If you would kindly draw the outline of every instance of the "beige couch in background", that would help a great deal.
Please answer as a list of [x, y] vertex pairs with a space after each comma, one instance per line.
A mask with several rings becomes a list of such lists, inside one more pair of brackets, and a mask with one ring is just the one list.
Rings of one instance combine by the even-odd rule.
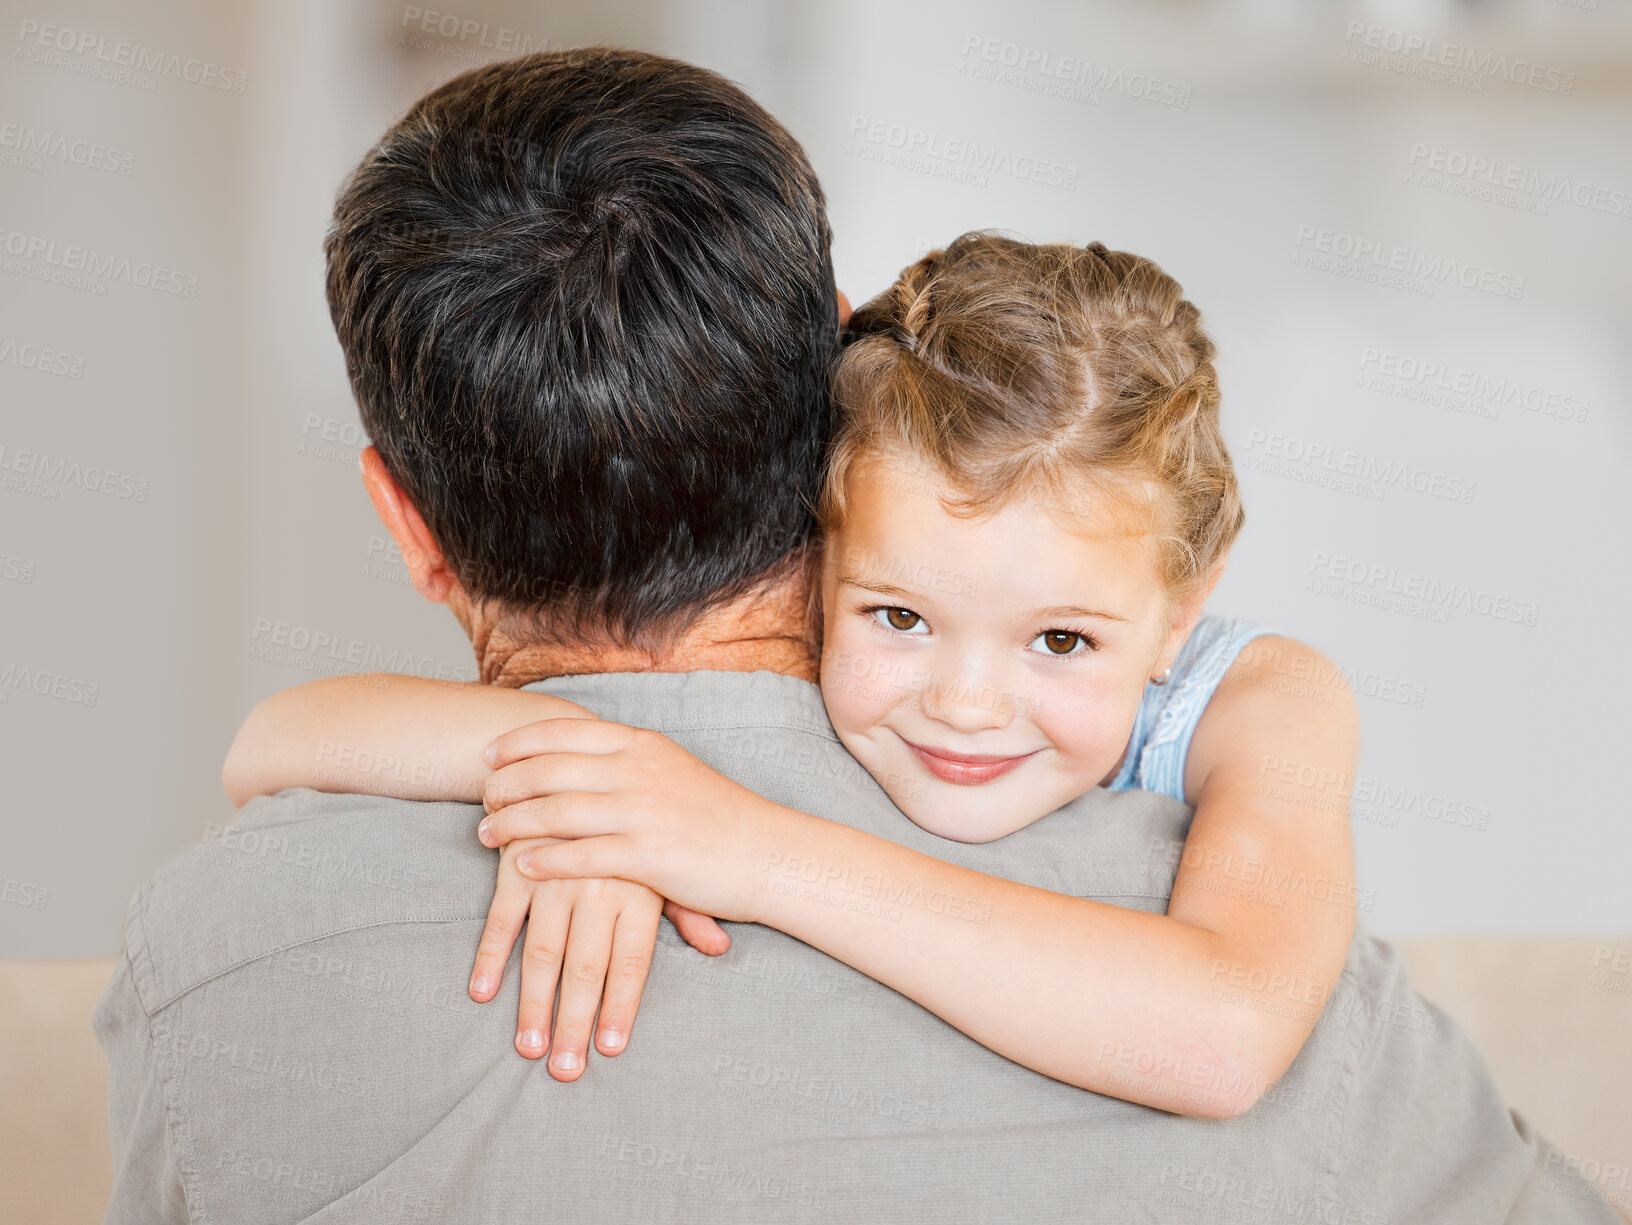
[[[1511, 1105], [1532, 1120], [1549, 1139], [1593, 1172], [1609, 1165], [1632, 1171], [1632, 936], [1597, 939], [1451, 937], [1398, 941], [1419, 989], [1459, 1022], [1483, 1051]], [[78, 961], [0, 961], [0, 1103], [0, 1200], [6, 1221], [29, 1225], [79, 1225], [100, 1220], [111, 1172], [104, 1114], [104, 1066], [88, 1020], [111, 975], [113, 961], [109, 958]], [[1632, 1222], [1632, 1172], [1603, 1180], [1604, 1191]]]

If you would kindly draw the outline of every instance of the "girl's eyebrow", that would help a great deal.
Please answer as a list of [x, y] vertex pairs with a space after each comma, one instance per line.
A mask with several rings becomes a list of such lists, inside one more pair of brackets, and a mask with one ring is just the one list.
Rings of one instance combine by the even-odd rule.
[[1097, 619], [1125, 623], [1127, 619], [1117, 614], [1089, 609], [1078, 606], [1060, 606], [1036, 610], [1026, 619], [1037, 620], [1057, 617], [1062, 618], [1080, 618]]
[[886, 582], [875, 581], [860, 575], [841, 573], [837, 580], [839, 586], [852, 586], [885, 595], [912, 599], [921, 598], [924, 593], [910, 591]]

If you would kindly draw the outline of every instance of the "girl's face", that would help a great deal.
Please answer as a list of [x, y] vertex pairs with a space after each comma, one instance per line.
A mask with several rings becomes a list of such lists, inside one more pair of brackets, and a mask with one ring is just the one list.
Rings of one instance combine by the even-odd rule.
[[917, 825], [939, 836], [966, 842], [987, 842], [1017, 830], [1116, 775], [1147, 680], [1172, 659], [1191, 625], [1174, 625], [1157, 574], [1154, 541], [1137, 528], [1137, 515], [1101, 498], [1068, 515], [1034, 501], [1018, 501], [982, 518], [961, 518], [942, 507], [945, 486], [908, 461], [879, 455], [852, 465], [846, 484], [846, 520], [826, 538], [823, 578], [824, 636], [820, 681], [829, 716], [842, 742]]

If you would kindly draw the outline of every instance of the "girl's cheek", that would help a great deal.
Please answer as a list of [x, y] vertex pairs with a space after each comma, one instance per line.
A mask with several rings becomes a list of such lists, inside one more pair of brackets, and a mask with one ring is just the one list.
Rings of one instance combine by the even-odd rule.
[[1063, 757], [1090, 764], [1109, 754], [1108, 769], [1125, 746], [1132, 729], [1132, 714], [1124, 716], [1122, 705], [1114, 696], [1073, 686], [1057, 686], [1033, 700], [1029, 711], [1036, 726]]
[[827, 635], [821, 663], [821, 687], [830, 718], [837, 730], [863, 731], [873, 726], [911, 694], [902, 674], [904, 665], [900, 657], [884, 651], [855, 631], [833, 630]]

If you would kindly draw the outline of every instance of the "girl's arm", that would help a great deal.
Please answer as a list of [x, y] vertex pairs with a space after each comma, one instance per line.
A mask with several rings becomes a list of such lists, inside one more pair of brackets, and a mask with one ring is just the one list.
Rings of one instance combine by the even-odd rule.
[[383, 795], [409, 799], [479, 802], [490, 770], [482, 756], [483, 747], [502, 732], [542, 718], [595, 718], [582, 706], [547, 694], [480, 684], [431, 680], [391, 673], [340, 676], [311, 682], [271, 695], [254, 708], [239, 731], [222, 770], [222, 784], [235, 807], [253, 798], [296, 786], [331, 792]]
[[[551, 695], [473, 683], [442, 682], [389, 673], [326, 678], [277, 693], [257, 705], [241, 728], [223, 768], [222, 783], [235, 806], [292, 787], [423, 800], [481, 801], [491, 772], [482, 750], [497, 734], [541, 718], [596, 721], [588, 709]], [[711, 917], [695, 914], [630, 881], [606, 880], [539, 883], [518, 878], [504, 855], [469, 985], [470, 997], [484, 1004], [497, 994], [514, 944], [527, 920], [521, 971], [516, 1048], [527, 1059], [548, 1056], [551, 1076], [575, 1081], [586, 1066], [592, 1028], [599, 1053], [614, 1056], [627, 1047], [655, 944], [659, 914], [666, 915], [689, 945], [715, 956], [731, 943]]]
[[[858, 830], [772, 804], [714, 773], [659, 737], [604, 723], [521, 729], [500, 741], [498, 784], [508, 793], [552, 794], [496, 811], [482, 836], [491, 844], [540, 833], [575, 839], [521, 855], [517, 866], [531, 876], [622, 876], [711, 914], [768, 924], [813, 945], [917, 1001], [987, 1047], [1026, 1066], [1077, 1086], [1179, 1113], [1224, 1118], [1242, 1113], [1282, 1074], [1306, 1039], [1347, 957], [1356, 904], [1345, 793], [1357, 752], [1357, 715], [1340, 672], [1308, 648], [1283, 638], [1280, 664], [1308, 657], [1289, 674], [1332, 679], [1302, 683], [1295, 694], [1269, 665], [1238, 662], [1216, 692], [1191, 744], [1185, 783], [1196, 812], [1166, 916], [1054, 893], [953, 865]], [[549, 786], [529, 780], [529, 752], [573, 752], [552, 766]]]

